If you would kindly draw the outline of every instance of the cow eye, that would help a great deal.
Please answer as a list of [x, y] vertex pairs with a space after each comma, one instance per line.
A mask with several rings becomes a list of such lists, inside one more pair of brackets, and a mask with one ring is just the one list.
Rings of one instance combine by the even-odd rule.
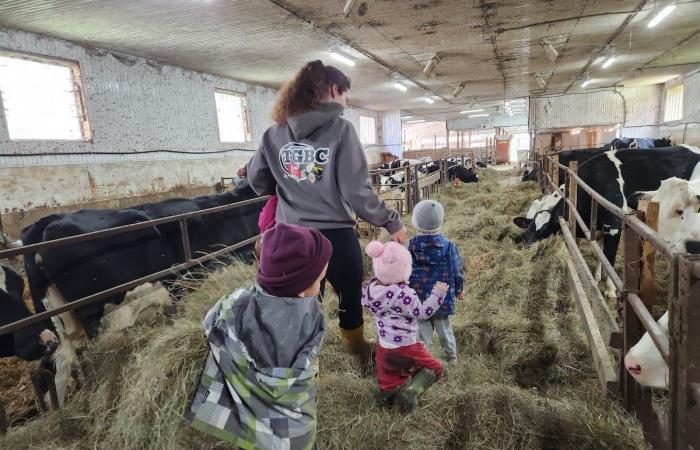
[[676, 211], [675, 209], [675, 214], [681, 216], [683, 215], [683, 210], [679, 209], [677, 209]]

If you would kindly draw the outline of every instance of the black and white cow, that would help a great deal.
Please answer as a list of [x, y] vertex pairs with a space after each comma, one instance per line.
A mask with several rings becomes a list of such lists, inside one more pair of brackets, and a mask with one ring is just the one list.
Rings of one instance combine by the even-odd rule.
[[521, 182], [533, 181], [537, 182], [538, 181], [539, 173], [539, 168], [536, 164], [534, 166], [525, 170], [521, 179]]
[[[689, 146], [679, 146], [666, 149], [652, 149], [642, 152], [634, 150], [614, 150], [606, 152], [588, 160], [579, 167], [578, 176], [593, 189], [609, 201], [626, 211], [630, 210], [627, 199], [634, 193], [659, 189], [662, 180], [675, 177], [687, 180], [700, 175], [700, 149]], [[601, 206], [598, 210], [598, 227], [603, 233], [603, 250], [608, 260], [614, 263], [621, 232], [621, 220]], [[542, 226], [544, 219], [525, 222], [519, 219], [515, 222], [517, 226], [528, 225], [521, 238], [524, 242], [534, 242], [545, 238], [552, 234], [551, 230], [555, 228], [553, 223], [551, 227]], [[590, 219], [591, 199], [587, 192], [579, 187], [577, 194], [577, 210], [584, 220]], [[557, 215], [563, 212], [564, 199], [559, 199], [558, 204], [549, 211], [543, 210], [537, 214], [545, 214], [549, 221], [557, 221]], [[583, 237], [580, 228], [578, 236]]]
[[673, 145], [670, 138], [662, 138], [658, 139], [650, 138], [616, 138], [604, 146], [605, 151], [619, 149], [647, 149], [669, 147]]
[[[9, 334], [0, 336], [0, 357], [10, 357], [15, 356], [28, 361], [36, 360], [52, 352], [59, 343], [50, 321], [46, 320], [39, 323], [22, 328]], [[0, 266], [0, 327], [28, 317], [32, 315], [23, 300], [24, 282], [21, 276], [8, 267]]]
[[477, 175], [472, 168], [466, 168], [460, 165], [455, 165], [455, 166], [448, 168], [448, 174], [451, 180], [458, 179], [464, 183], [474, 183], [479, 181]]
[[[185, 260], [178, 223], [169, 223], [99, 239], [49, 249], [25, 256], [25, 266], [34, 307], [37, 312], [56, 307], [168, 268]], [[83, 210], [72, 213], [50, 215], [22, 230], [22, 242], [28, 245], [91, 232], [239, 202], [257, 197], [248, 182], [244, 182], [233, 191], [187, 199], [174, 199], [117, 210]], [[210, 251], [245, 240], [260, 233], [257, 224], [262, 202], [187, 220], [192, 255]], [[61, 342], [54, 356], [56, 363], [56, 385], [61, 403], [75, 356], [72, 345], [83, 333], [90, 337], [96, 336], [107, 303], [119, 304], [132, 294], [121, 292], [100, 301], [57, 316], [53, 323]], [[158, 288], [134, 289], [152, 298], [154, 303], [163, 306], [163, 296]], [[131, 309], [134, 314], [140, 314], [147, 305], [136, 303]], [[238, 253], [250, 250], [242, 248]]]

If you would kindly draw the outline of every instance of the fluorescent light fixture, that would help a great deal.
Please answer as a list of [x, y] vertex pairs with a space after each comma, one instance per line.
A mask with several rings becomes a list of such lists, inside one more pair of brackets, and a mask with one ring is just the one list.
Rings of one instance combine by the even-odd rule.
[[344, 64], [349, 66], [354, 67], [356, 63], [353, 59], [337, 50], [329, 50], [329, 53], [332, 58]]
[[459, 96], [463, 90], [465, 86], [465, 83], [462, 83], [454, 90], [453, 95], [455, 98]]
[[668, 16], [676, 7], [676, 5], [670, 4], [672, 5], [668, 5], [661, 10], [648, 24], [648, 28], [652, 28], [659, 24], [662, 20]]
[[439, 56], [435, 55], [428, 62], [425, 67], [423, 71], [426, 76], [426, 77], [430, 78], [438, 64], [440, 63], [441, 59]]
[[610, 66], [615, 61], [616, 57], [615, 56], [611, 56], [603, 63], [602, 68], [606, 68]]
[[475, 109], [473, 110], [469, 110], [461, 111], [460, 114], [478, 113], [484, 111], [484, 109]]
[[581, 87], [582, 88], [586, 88], [586, 86], [588, 86], [591, 82], [591, 80], [590, 79], [586, 79], [582, 82]]
[[472, 118], [487, 117], [490, 115], [486, 113], [483, 114], [473, 114], [468, 116], [468, 118]]
[[576, 135], [580, 133], [583, 130], [579, 128], [576, 129], [572, 130], [571, 133], [572, 134]]
[[421, 123], [425, 122], [424, 118], [419, 120], [414, 120], [405, 122], [406, 124]]
[[559, 57], [558, 51], [556, 49], [552, 44], [546, 43], [547, 44], [543, 44], [543, 47], [546, 55], [552, 62], [556, 62]]
[[542, 88], [544, 89], [547, 83], [545, 79], [540, 75], [536, 75], [536, 79]]
[[412, 116], [405, 116], [401, 118], [403, 119], [401, 120], [406, 120], [411, 119], [414, 117]]
[[429, 104], [433, 104], [434, 102], [434, 100], [433, 99], [429, 97], [426, 97], [422, 99], [424, 100], [424, 101]]
[[394, 82], [393, 85], [395, 88], [403, 92], [406, 92], [408, 88], [403, 84], [398, 82]]

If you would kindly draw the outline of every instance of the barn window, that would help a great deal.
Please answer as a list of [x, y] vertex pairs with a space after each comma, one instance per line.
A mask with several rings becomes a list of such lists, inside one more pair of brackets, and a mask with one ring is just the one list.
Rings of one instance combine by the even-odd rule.
[[364, 116], [360, 116], [360, 140], [363, 145], [376, 144], [376, 122], [374, 117]]
[[217, 113], [220, 142], [225, 143], [243, 143], [251, 141], [248, 119], [246, 99], [244, 94], [229, 91], [215, 90], [215, 100]]
[[10, 140], [87, 140], [91, 138], [84, 105], [79, 67], [77, 62], [10, 53], [0, 52], [0, 93]]
[[666, 98], [665, 107], [664, 122], [673, 121], [682, 119], [683, 113], [683, 85], [679, 84], [670, 88], [666, 92]]

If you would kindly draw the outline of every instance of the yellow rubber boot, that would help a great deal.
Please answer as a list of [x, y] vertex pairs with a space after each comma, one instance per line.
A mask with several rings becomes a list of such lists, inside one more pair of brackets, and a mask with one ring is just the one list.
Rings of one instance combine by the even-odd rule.
[[360, 363], [360, 370], [365, 375], [369, 375], [373, 373], [375, 348], [374, 343], [364, 339], [364, 325], [360, 325], [359, 327], [350, 330], [340, 329], [340, 333], [346, 346], [351, 353], [357, 355]]

